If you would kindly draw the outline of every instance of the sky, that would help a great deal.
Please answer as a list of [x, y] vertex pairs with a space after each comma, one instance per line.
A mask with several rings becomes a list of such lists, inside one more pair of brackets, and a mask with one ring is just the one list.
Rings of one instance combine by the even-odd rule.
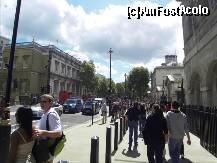
[[[128, 20], [128, 8], [145, 7], [150, 8], [162, 6], [168, 8], [173, 8], [177, 7], [181, 4], [173, 0], [87, 0], [36, 0], [32, 1], [26, 0], [22, 0], [19, 23], [17, 38], [17, 42], [30, 41], [34, 40], [43, 45], [50, 44], [54, 45], [80, 60], [93, 60], [96, 67], [96, 72], [101, 74], [109, 78], [109, 49], [112, 48], [113, 52], [111, 57], [112, 69], [111, 68], [112, 79], [116, 82], [124, 82], [124, 73], [128, 74], [133, 67], [142, 66], [146, 68], [151, 72], [156, 66], [160, 66], [164, 61], [164, 56], [175, 54], [178, 56], [178, 62], [182, 63], [184, 58], [183, 43], [182, 18], [179, 16], [151, 16], [153, 17], [144, 16], [140, 19], [132, 18]], [[0, 35], [9, 38], [11, 41], [16, 5], [16, 0], [0, 0]]]

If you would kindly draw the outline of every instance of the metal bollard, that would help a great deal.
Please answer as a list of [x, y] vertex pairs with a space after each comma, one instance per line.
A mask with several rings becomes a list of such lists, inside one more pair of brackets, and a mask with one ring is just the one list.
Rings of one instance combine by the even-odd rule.
[[120, 143], [123, 139], [123, 120], [121, 116], [120, 121], [120, 141], [119, 139]]
[[127, 117], [123, 116], [123, 137], [126, 133], [126, 118]]
[[106, 148], [105, 159], [105, 163], [111, 163], [111, 126], [110, 126], [106, 128]]
[[114, 142], [114, 150], [116, 151], [118, 148], [118, 122], [115, 122], [115, 129]]
[[126, 119], [126, 132], [128, 129], [128, 119]]
[[99, 163], [99, 137], [97, 136], [95, 136], [91, 138], [91, 148], [90, 159], [90, 163]]

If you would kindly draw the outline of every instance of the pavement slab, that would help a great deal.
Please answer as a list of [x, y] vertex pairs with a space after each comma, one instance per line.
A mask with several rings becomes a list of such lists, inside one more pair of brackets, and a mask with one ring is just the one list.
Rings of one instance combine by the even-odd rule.
[[[59, 160], [65, 161], [69, 163], [89, 163], [90, 161], [91, 141], [91, 137], [95, 136], [99, 136], [99, 163], [105, 163], [105, 158], [106, 136], [106, 127], [111, 126], [112, 130], [112, 136], [111, 143], [112, 154], [111, 163], [148, 163], [146, 146], [143, 141], [141, 137], [138, 139], [138, 149], [134, 148], [130, 153], [128, 150], [128, 130], [126, 133], [121, 143], [119, 143], [117, 151], [114, 151], [114, 125], [110, 124], [110, 116], [106, 124], [101, 124], [101, 118], [95, 121], [93, 126], [90, 121], [86, 123], [70, 128], [65, 131], [64, 130], [67, 140], [66, 144], [62, 152], [55, 158], [54, 163], [61, 161]], [[185, 159], [179, 163], [217, 163], [217, 158], [211, 154], [200, 145], [200, 140], [195, 136], [191, 133], [192, 144], [187, 146], [186, 139], [184, 139], [185, 153]], [[168, 160], [163, 163], [171, 163], [170, 158], [168, 152], [168, 146], [166, 143], [166, 160]]]

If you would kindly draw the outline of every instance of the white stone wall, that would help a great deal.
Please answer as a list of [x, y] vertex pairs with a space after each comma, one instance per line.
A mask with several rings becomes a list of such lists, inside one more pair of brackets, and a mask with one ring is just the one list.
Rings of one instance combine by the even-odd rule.
[[[212, 6], [210, 7], [211, 15], [207, 17], [200, 17], [202, 16], [196, 17], [194, 16], [190, 18], [183, 16], [183, 23], [184, 45], [185, 58], [184, 61], [184, 69], [186, 77], [186, 103], [188, 104], [210, 106], [217, 106], [217, 45], [217, 18], [216, 20], [217, 14], [217, 1], [207, 1], [210, 5], [212, 2]], [[188, 34], [191, 33], [191, 35]]]
[[184, 67], [182, 66], [160, 66], [155, 68], [153, 73], [152, 76], [152, 96], [155, 100], [155, 101], [159, 102], [160, 101], [160, 97], [162, 94], [162, 90], [161, 92], [157, 92], [156, 89], [157, 86], [163, 87], [163, 80], [165, 80], [167, 75], [171, 75], [176, 76], [181, 74], [181, 75], [184, 79]]

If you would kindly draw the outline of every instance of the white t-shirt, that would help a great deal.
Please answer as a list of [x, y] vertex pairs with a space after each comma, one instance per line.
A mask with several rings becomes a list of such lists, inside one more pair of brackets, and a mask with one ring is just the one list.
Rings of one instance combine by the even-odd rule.
[[39, 129], [43, 130], [47, 130], [46, 127], [46, 122], [48, 114], [49, 114], [49, 131], [55, 131], [59, 130], [60, 132], [61, 128], [60, 118], [58, 114], [55, 110], [54, 108], [51, 108], [49, 111], [44, 114], [43, 115], [39, 122]]
[[107, 112], [107, 108], [105, 102], [102, 107], [102, 111], [105, 112]]

